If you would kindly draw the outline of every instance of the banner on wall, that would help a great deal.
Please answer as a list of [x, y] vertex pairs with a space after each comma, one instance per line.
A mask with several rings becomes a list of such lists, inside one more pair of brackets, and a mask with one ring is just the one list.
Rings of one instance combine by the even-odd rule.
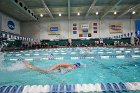
[[72, 30], [73, 30], [73, 34], [77, 34], [77, 29], [78, 31], [77, 27], [77, 23], [73, 23]]
[[135, 28], [136, 36], [140, 37], [140, 20], [136, 20], [135, 23]]
[[77, 26], [77, 23], [73, 23], [73, 26]]
[[79, 34], [79, 37], [83, 37], [83, 34]]
[[77, 31], [73, 31], [73, 34], [77, 34]]
[[85, 32], [88, 32], [88, 29], [84, 29], [81, 31]]
[[[79, 37], [84, 37], [88, 37], [88, 33], [91, 33], [92, 29], [90, 25], [93, 25], [90, 23], [80, 23], [79, 26]], [[82, 36], [81, 35], [82, 33]]]
[[120, 22], [112, 22], [114, 23], [110, 23], [109, 28], [111, 34], [114, 33], [122, 33], [122, 23]]
[[50, 27], [50, 31], [58, 31], [58, 27]]
[[48, 35], [60, 35], [60, 24], [58, 23], [52, 23], [48, 24]]
[[13, 33], [20, 34], [20, 22], [13, 18], [6, 15], [2, 13], [0, 13], [1, 17], [0, 19], [2, 20], [1, 23], [1, 30], [7, 32]]
[[96, 34], [98, 30], [97, 28], [97, 24], [98, 23], [94, 22], [92, 27], [93, 29], [93, 33]]
[[89, 29], [89, 24], [81, 24], [81, 29]]
[[14, 30], [15, 28], [15, 22], [11, 20], [8, 20], [7, 22], [7, 26], [9, 29], [10, 30]]
[[91, 23], [80, 23], [79, 28], [79, 33], [83, 34], [83, 33], [91, 31], [90, 24]]

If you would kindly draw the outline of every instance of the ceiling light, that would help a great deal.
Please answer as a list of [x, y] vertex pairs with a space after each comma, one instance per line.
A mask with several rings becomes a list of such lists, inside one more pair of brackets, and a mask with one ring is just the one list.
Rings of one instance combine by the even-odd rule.
[[61, 16], [61, 13], [59, 13], [59, 16]]
[[96, 12], [96, 16], [97, 15], [100, 13]]
[[40, 14], [40, 17], [43, 17], [43, 14]]
[[116, 15], [117, 13], [115, 10], [114, 14]]
[[79, 16], [80, 14], [78, 11], [77, 15]]
[[133, 11], [132, 14], [135, 14], [137, 12]]

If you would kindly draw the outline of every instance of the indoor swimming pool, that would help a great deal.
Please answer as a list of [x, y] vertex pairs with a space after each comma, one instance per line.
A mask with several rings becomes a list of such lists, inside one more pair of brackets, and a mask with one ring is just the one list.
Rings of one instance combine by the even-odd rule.
[[[56, 85], [52, 87], [56, 87], [58, 85], [73, 85], [80, 84], [78, 85], [87, 84], [101, 84], [101, 91], [106, 90], [104, 86], [107, 86], [103, 84], [119, 84], [120, 82], [123, 84], [127, 82], [140, 82], [140, 60], [140, 52], [139, 48], [105, 48], [99, 47], [95, 48], [91, 47], [81, 48], [77, 47], [79, 48], [64, 48], [46, 49], [30, 50], [26, 51], [12, 52], [7, 52], [1, 53], [0, 74], [0, 85], [3, 86], [12, 86], [16, 85], [23, 86], [29, 85], [32, 86], [37, 85], [35, 86], [42, 85], [40, 86], [51, 85]], [[38, 67], [46, 69], [58, 63], [62, 62], [71, 63], [69, 64], [81, 63], [81, 67], [69, 72], [65, 73], [60, 73], [57, 71], [55, 71], [51, 73], [43, 73], [26, 68], [22, 63], [23, 59], [29, 62]], [[125, 91], [128, 90], [123, 87], [124, 91]], [[57, 88], [52, 88], [52, 90], [54, 89], [55, 90]], [[114, 86], [116, 85], [111, 85]]]

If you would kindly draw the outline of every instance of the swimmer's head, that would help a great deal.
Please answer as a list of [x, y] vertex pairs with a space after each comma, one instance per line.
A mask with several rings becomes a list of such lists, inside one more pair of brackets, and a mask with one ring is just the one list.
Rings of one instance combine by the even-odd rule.
[[82, 65], [80, 63], [76, 63], [74, 64], [76, 67], [80, 67]]

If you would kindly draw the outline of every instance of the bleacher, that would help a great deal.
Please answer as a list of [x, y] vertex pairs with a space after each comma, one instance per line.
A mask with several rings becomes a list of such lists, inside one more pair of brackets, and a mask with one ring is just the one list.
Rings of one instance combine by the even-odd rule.
[[[100, 39], [98, 38], [93, 39], [93, 38], [88, 39], [84, 38], [78, 39], [72, 39], [71, 42], [71, 46], [70, 43], [69, 44], [68, 39], [58, 39], [50, 40], [48, 39], [40, 40], [40, 42], [32, 42], [31, 44], [31, 40], [27, 40], [25, 39], [21, 36], [16, 34], [4, 32], [5, 31], [0, 31], [0, 45], [2, 45], [2, 41], [3, 42], [7, 43], [7, 46], [2, 49], [2, 51], [19, 50], [28, 49], [46, 48], [52, 48], [67, 47], [83, 47], [88, 46], [92, 47], [96, 46], [100, 46], [101, 45], [96, 45], [95, 41], [96, 43], [96, 41], [100, 42]], [[109, 45], [113, 46], [115, 41], [120, 42], [131, 44], [131, 39], [130, 37], [126, 37], [124, 38], [103, 38], [102, 40], [105, 45]], [[4, 36], [3, 37], [3, 32], [6, 35]], [[11, 37], [11, 36], [12, 34], [14, 37], [15, 38]], [[9, 36], [7, 36], [8, 34]]]

